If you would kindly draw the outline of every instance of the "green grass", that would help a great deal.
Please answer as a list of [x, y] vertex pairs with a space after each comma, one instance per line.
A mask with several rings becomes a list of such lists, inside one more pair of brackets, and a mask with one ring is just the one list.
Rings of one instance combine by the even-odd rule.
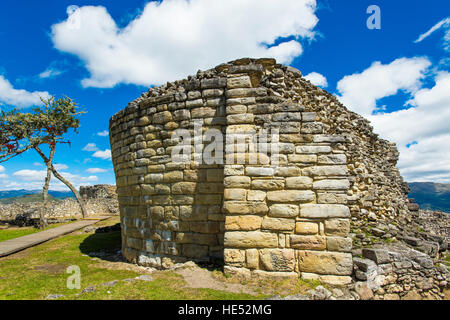
[[[91, 233], [77, 232], [63, 236], [5, 258], [0, 258], [0, 300], [33, 299], [45, 299], [48, 294], [63, 294], [62, 299], [158, 299], [162, 300], [185, 299], [258, 299], [266, 296], [260, 294], [255, 296], [249, 294], [237, 293], [208, 289], [196, 289], [185, 287], [186, 283], [180, 275], [169, 271], [152, 273], [154, 280], [149, 282], [143, 281], [126, 282], [122, 280], [136, 277], [141, 274], [136, 271], [123, 268], [111, 267], [111, 263], [100, 258], [92, 258], [86, 254], [93, 252], [101, 252], [112, 255], [120, 249], [120, 231], [105, 233]], [[81, 273], [81, 289], [68, 289], [66, 283], [70, 274], [66, 273], [66, 268], [71, 265], [76, 265], [80, 267]], [[101, 284], [115, 280], [120, 280], [114, 287], [106, 287]], [[92, 292], [81, 293], [82, 289], [96, 285], [96, 290]]]
[[[0, 230], [0, 242], [12, 239], [31, 234], [50, 229], [63, 225], [68, 223], [56, 223], [58, 224], [53, 224], [48, 226], [48, 227], [41, 230], [33, 227], [20, 227]], [[70, 223], [72, 222], [67, 222]]]

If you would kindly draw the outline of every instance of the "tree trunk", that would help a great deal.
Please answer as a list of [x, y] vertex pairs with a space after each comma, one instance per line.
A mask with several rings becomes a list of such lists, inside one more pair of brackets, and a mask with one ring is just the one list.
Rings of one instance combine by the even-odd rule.
[[38, 146], [34, 147], [34, 148], [43, 159], [55, 177], [66, 185], [72, 192], [75, 196], [77, 200], [80, 207], [83, 218], [86, 218], [88, 214], [83, 200], [80, 195], [78, 191], [71, 183], [58, 173], [50, 161], [50, 159], [46, 157], [44, 153], [42, 151]]
[[39, 218], [40, 216], [39, 228], [42, 229], [48, 226], [48, 224], [45, 218], [45, 214], [47, 211], [47, 207], [48, 191], [51, 178], [52, 170], [51, 172], [51, 167], [55, 151], [55, 147], [53, 146], [54, 147], [50, 147], [50, 154], [48, 160], [46, 164], [47, 168], [47, 175], [45, 179], [45, 183], [43, 187], [43, 202], [42, 209], [41, 207]]

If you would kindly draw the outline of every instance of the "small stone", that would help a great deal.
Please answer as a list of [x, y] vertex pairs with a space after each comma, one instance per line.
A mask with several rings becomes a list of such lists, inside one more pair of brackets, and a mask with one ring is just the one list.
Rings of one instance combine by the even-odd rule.
[[139, 276], [135, 278], [136, 280], [147, 281], [153, 281], [153, 277], [150, 275], [143, 275]]

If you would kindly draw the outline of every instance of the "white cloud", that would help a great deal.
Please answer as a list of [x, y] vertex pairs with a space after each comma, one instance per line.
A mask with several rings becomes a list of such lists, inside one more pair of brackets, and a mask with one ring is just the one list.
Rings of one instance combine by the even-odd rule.
[[446, 51], [450, 51], [450, 17], [448, 17], [443, 19], [437, 23], [426, 32], [420, 35], [420, 36], [413, 42], [418, 43], [422, 41], [436, 31], [442, 28], [444, 31], [443, 46]]
[[109, 135], [109, 132], [106, 130], [102, 131], [97, 133], [98, 136], [105, 137]]
[[[13, 173], [13, 176], [21, 181], [9, 181], [5, 184], [0, 187], [0, 188], [4, 190], [17, 189], [17, 188], [30, 190], [42, 189], [46, 175], [46, 170], [35, 170], [23, 169]], [[77, 188], [82, 185], [89, 185], [93, 182], [98, 181], [98, 176], [92, 175], [86, 177], [75, 174], [70, 173], [61, 171], [60, 174], [69, 181]], [[67, 188], [64, 184], [54, 177], [52, 177], [50, 185], [50, 190], [67, 190]]]
[[5, 104], [15, 106], [19, 108], [27, 107], [35, 105], [42, 105], [40, 98], [41, 97], [45, 99], [49, 98], [50, 96], [48, 92], [42, 92], [38, 91], [30, 92], [23, 89], [15, 89], [12, 85], [4, 76], [0, 75], [0, 104]]
[[86, 171], [89, 173], [103, 173], [108, 171], [106, 169], [98, 168], [88, 168]]
[[63, 72], [57, 69], [51, 68], [47, 68], [46, 70], [39, 74], [39, 78], [44, 79], [48, 78], [52, 78], [62, 74]]
[[310, 81], [313, 84], [320, 87], [324, 88], [328, 86], [327, 80], [326, 77], [319, 73], [315, 72], [312, 72], [310, 73], [304, 77], [305, 79]]
[[92, 152], [97, 151], [99, 150], [95, 143], [89, 143], [84, 147], [82, 149], [83, 151], [87, 151]]
[[435, 85], [431, 88], [423, 88], [416, 92], [408, 103], [413, 107], [394, 112], [373, 115], [369, 117], [377, 133], [384, 138], [397, 143], [400, 153], [399, 168], [407, 181], [429, 181], [450, 183], [450, 151], [448, 147], [450, 139], [450, 72], [439, 72], [435, 77]]
[[103, 160], [110, 159], [111, 157], [111, 150], [109, 149], [107, 149], [103, 151], [100, 150], [95, 152], [92, 156], [98, 158], [105, 159]]
[[5, 170], [4, 166], [0, 165], [0, 173], [6, 172], [5, 171]]
[[[112, 87], [119, 83], [129, 83], [147, 86], [181, 78], [196, 72], [199, 68], [205, 70], [220, 63], [245, 56], [256, 57], [273, 56], [282, 63], [290, 63], [292, 59], [302, 53], [302, 46], [297, 40], [301, 38], [313, 39], [314, 34], [313, 30], [318, 21], [315, 14], [316, 0], [250, 0], [246, 1], [236, 0], [219, 1], [201, 0], [167, 0], [160, 2], [149, 2], [140, 14], [124, 28], [119, 28], [104, 6], [68, 7], [68, 19], [52, 26], [52, 41], [58, 50], [76, 55], [82, 60], [90, 73], [90, 77], [82, 80], [83, 87]], [[275, 39], [292, 37], [296, 39], [274, 45]]]
[[64, 164], [53, 164], [54, 167], [57, 171], [64, 170], [68, 169], [68, 166]]
[[337, 83], [337, 88], [341, 95], [338, 97], [341, 102], [352, 110], [366, 116], [370, 115], [376, 108], [376, 100], [396, 94], [400, 89], [412, 94], [419, 89], [421, 85], [421, 80], [425, 75], [424, 73], [431, 64], [427, 58], [423, 57], [414, 57], [412, 58], [400, 58], [395, 60], [389, 64], [382, 64], [378, 61], [374, 62], [369, 68], [360, 73], [345, 76]]
[[7, 179], [8, 177], [8, 175], [6, 174], [0, 174], [0, 179]]

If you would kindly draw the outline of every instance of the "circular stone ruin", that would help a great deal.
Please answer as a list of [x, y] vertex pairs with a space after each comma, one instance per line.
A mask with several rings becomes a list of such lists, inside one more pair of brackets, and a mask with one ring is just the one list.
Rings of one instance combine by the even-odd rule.
[[377, 137], [368, 121], [345, 108], [335, 97], [305, 80], [299, 70], [278, 64], [274, 59], [253, 59], [245, 58], [223, 64], [188, 78], [150, 89], [111, 118], [109, 129], [122, 226], [122, 253], [130, 262], [164, 269], [178, 262], [188, 261], [222, 263], [226, 273], [248, 276], [270, 275], [314, 277], [326, 282], [343, 284], [351, 281], [352, 267], [352, 240], [348, 237], [351, 215], [363, 213], [393, 217], [407, 211], [407, 189], [395, 165], [399, 156], [395, 145]]

